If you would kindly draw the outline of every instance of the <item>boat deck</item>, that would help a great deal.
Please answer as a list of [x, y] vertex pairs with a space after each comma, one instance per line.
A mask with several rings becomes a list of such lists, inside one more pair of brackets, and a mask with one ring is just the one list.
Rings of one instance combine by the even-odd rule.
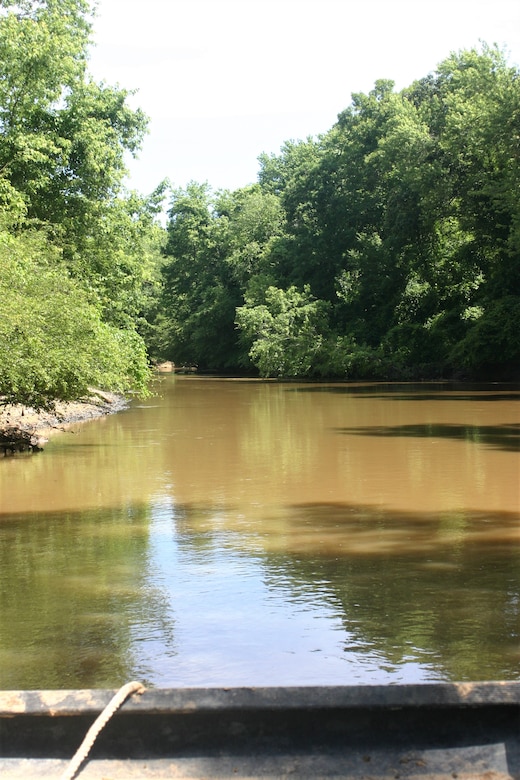
[[[496, 780], [508, 778], [520, 780], [520, 682], [496, 683], [484, 683], [300, 688], [152, 689], [127, 701], [98, 736], [93, 749], [76, 776], [81, 780], [118, 780], [122, 778], [358, 778], [385, 780], [444, 778]], [[0, 691], [0, 777], [13, 780], [60, 777], [92, 723], [112, 697], [114, 691]]]

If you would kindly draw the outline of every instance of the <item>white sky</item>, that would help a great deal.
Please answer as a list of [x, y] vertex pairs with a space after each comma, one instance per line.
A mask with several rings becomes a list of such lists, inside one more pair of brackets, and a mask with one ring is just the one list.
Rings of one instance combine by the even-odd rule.
[[478, 46], [480, 41], [505, 47], [511, 65], [520, 65], [520, 2], [513, 0], [99, 0], [90, 69], [95, 79], [138, 92], [131, 102], [151, 117], [150, 131], [137, 161], [130, 161], [129, 186], [147, 195], [166, 177], [176, 186], [184, 186], [191, 180], [208, 183], [215, 189], [236, 189], [257, 180], [259, 153], [278, 153], [283, 143], [328, 131], [339, 113], [350, 104], [352, 92], [368, 92], [378, 78], [393, 79], [398, 90], [431, 72], [451, 51]]

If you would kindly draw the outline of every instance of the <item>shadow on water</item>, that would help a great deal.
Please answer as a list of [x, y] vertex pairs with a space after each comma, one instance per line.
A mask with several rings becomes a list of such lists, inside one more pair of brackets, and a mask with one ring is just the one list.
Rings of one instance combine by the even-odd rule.
[[[264, 580], [275, 601], [284, 590], [296, 614], [314, 605], [337, 616], [344, 629], [342, 650], [346, 658], [361, 658], [390, 672], [413, 663], [425, 664], [442, 679], [461, 680], [494, 679], [519, 679], [518, 664], [520, 657], [520, 537], [517, 513], [479, 511], [413, 512], [391, 511], [372, 506], [333, 502], [288, 505], [283, 516], [266, 514], [256, 528], [243, 526], [243, 518], [236, 518], [231, 508], [190, 504], [178, 507], [177, 529], [193, 550], [204, 548], [206, 556], [223, 541], [253, 562], [256, 557], [264, 568]], [[269, 643], [268, 633], [261, 640]], [[249, 605], [254, 614], [255, 604]]]
[[[0, 688], [113, 687], [126, 679], [161, 679], [160, 663], [182, 651], [184, 626], [177, 628], [179, 592], [188, 599], [195, 619], [215, 606], [217, 616], [210, 625], [219, 629], [203, 640], [222, 655], [241, 643], [246, 653], [260, 647], [263, 654], [279, 624], [271, 618], [284, 600], [284, 622], [309, 612], [310, 620], [331, 621], [341, 653], [351, 665], [369, 662], [391, 674], [410, 663], [422, 664], [444, 680], [517, 679], [520, 653], [520, 543], [517, 514], [510, 512], [451, 511], [413, 513], [342, 502], [294, 504], [251, 520], [230, 503], [185, 503], [154, 510], [151, 506], [128, 506], [119, 510], [2, 515], [0, 525]], [[245, 597], [249, 614], [264, 617], [245, 639], [240, 633]], [[215, 583], [226, 584], [226, 604], [214, 600]], [[243, 586], [253, 578], [262, 580], [270, 595]], [[163, 512], [154, 543], [152, 530], [156, 511]], [[301, 644], [297, 620], [292, 637], [296, 654]], [[164, 590], [158, 573], [170, 577], [173, 591]]]
[[520, 424], [506, 424], [494, 426], [486, 425], [449, 424], [435, 423], [431, 424], [414, 424], [395, 426], [373, 426], [336, 428], [335, 432], [339, 434], [362, 436], [385, 437], [438, 438], [446, 438], [471, 442], [506, 451], [515, 452], [520, 450]]
[[519, 515], [515, 512], [487, 512], [478, 510], [418, 511], [389, 510], [383, 507], [335, 502], [325, 503], [297, 504], [287, 508], [287, 513], [282, 522], [274, 522], [272, 530], [267, 519], [265, 525], [268, 532], [264, 543], [273, 551], [282, 549], [287, 552], [315, 557], [333, 557], [337, 560], [355, 557], [368, 557], [373, 559], [409, 556], [436, 556], [441, 560], [462, 550], [481, 556], [483, 565], [491, 549], [501, 549], [518, 561], [520, 554], [520, 532]]
[[[453, 680], [500, 679], [519, 679], [520, 641], [520, 535], [517, 514], [473, 512], [415, 513], [392, 512], [376, 508], [335, 504], [292, 506], [292, 521], [300, 530], [300, 551], [279, 558], [277, 567], [292, 579], [294, 592], [305, 591], [310, 584], [337, 608], [345, 628], [344, 653], [364, 651], [378, 655], [392, 665], [401, 665], [414, 658], [429, 663], [445, 678]], [[271, 557], [269, 571], [276, 571], [275, 557]]]
[[287, 388], [287, 392], [302, 393], [329, 393], [369, 399], [379, 399], [416, 402], [432, 401], [485, 402], [512, 401], [520, 401], [520, 384], [479, 384], [451, 383], [388, 383], [361, 384], [356, 383], [348, 384], [331, 384], [307, 385]]

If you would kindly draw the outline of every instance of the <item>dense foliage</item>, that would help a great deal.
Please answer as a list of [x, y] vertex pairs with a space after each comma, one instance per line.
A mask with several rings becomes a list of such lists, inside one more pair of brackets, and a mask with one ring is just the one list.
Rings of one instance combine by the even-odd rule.
[[125, 172], [124, 154], [137, 151], [147, 125], [143, 113], [129, 109], [126, 91], [93, 82], [86, 71], [91, 28], [91, 9], [87, 0], [0, 0], [0, 400], [43, 407], [58, 399], [80, 398], [91, 384], [112, 389], [146, 391], [149, 373], [146, 349], [138, 328], [153, 280], [161, 236], [154, 219], [161, 200], [161, 188], [148, 199], [124, 191], [122, 183]]
[[517, 377], [520, 363], [520, 74], [496, 47], [451, 54], [436, 71], [397, 93], [390, 81], [378, 81], [368, 95], [356, 93], [331, 130], [319, 138], [285, 144], [278, 155], [260, 155], [258, 183], [235, 191], [213, 192], [208, 184], [191, 183], [172, 192], [166, 230], [157, 223], [166, 184], [147, 197], [124, 190], [125, 155], [138, 152], [148, 123], [141, 111], [130, 109], [126, 90], [94, 82], [87, 71], [93, 15], [89, 0], [0, 0], [0, 401], [42, 406], [82, 396], [91, 384], [111, 389], [147, 391], [150, 359], [168, 359], [210, 370], [257, 371], [264, 376], [316, 376], [361, 378]]
[[256, 367], [264, 376], [324, 376], [394, 378], [455, 376], [508, 378], [517, 375], [520, 358], [520, 199], [520, 76], [497, 48], [484, 47], [451, 55], [431, 74], [396, 93], [392, 82], [379, 81], [368, 95], [358, 93], [325, 136], [283, 146], [279, 156], [260, 156], [259, 184], [238, 191], [213, 194], [207, 186], [193, 183], [173, 194], [169, 217], [163, 292], [155, 336], [155, 348], [165, 357], [211, 369]]

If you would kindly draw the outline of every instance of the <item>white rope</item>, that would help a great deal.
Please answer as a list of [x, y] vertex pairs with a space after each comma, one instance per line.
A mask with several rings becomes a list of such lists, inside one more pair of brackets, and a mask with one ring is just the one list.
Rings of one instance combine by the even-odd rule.
[[59, 780], [74, 780], [82, 763], [84, 762], [93, 746], [98, 735], [116, 711], [126, 700], [131, 695], [135, 693], [141, 694], [147, 689], [139, 682], [133, 681], [121, 687], [97, 718], [89, 729], [83, 741], [70, 762], [68, 766], [61, 776]]

